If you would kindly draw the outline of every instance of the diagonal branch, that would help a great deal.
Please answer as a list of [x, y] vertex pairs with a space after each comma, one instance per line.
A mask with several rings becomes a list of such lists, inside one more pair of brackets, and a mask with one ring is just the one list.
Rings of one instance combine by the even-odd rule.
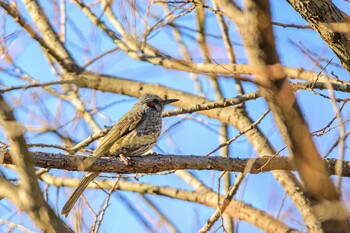
[[16, 166], [16, 170], [19, 176], [20, 184], [18, 187], [18, 192], [11, 193], [11, 195], [5, 195], [10, 194], [9, 190], [4, 193], [6, 198], [9, 198], [17, 207], [26, 212], [39, 227], [46, 232], [70, 232], [70, 229], [56, 216], [54, 212], [43, 198], [37, 179], [34, 166], [34, 161], [27, 148], [25, 140], [23, 136], [23, 130], [21, 125], [17, 123], [9, 106], [5, 101], [2, 95], [0, 95], [0, 123], [2, 126], [10, 143], [11, 151], [11, 156], [7, 153], [7, 157], [11, 159]]
[[288, 3], [304, 18], [315, 31], [319, 33], [320, 37], [324, 40], [337, 56], [345, 69], [350, 73], [350, 41], [346, 34], [336, 30], [336, 27], [333, 25], [341, 24], [345, 24], [349, 19], [349, 15], [348, 15], [337, 7], [332, 1], [328, 0], [315, 0], [305, 1], [287, 0]]
[[[297, 102], [291, 86], [286, 77], [280, 64], [279, 59], [274, 42], [269, 4], [268, 0], [263, 1], [245, 0], [247, 21], [246, 30], [250, 37], [245, 42], [251, 64], [256, 68], [256, 77], [262, 83], [264, 83], [264, 87], [259, 87], [261, 94], [267, 101], [287, 146], [289, 147], [293, 161], [300, 175], [307, 192], [313, 202], [313, 210], [320, 220], [324, 230], [330, 232], [335, 228], [342, 232], [350, 232], [350, 226], [348, 222], [348, 217], [340, 200], [339, 194], [328, 176], [327, 170], [312, 140], [308, 127]], [[332, 206], [332, 210], [329, 210], [329, 206]]]
[[43, 9], [36, 0], [23, 0], [24, 3], [28, 11], [43, 37], [48, 46], [50, 51], [56, 51], [59, 58], [58, 62], [61, 62], [61, 65], [69, 71], [74, 72], [80, 71], [80, 68], [76, 64], [69, 52], [64, 46], [60, 40], [58, 34], [54, 30], [43, 10]]

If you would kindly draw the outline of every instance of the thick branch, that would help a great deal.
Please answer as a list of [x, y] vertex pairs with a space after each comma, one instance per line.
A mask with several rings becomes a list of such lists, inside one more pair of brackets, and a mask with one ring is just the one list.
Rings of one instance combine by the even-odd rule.
[[56, 215], [44, 199], [36, 177], [33, 158], [29, 153], [26, 144], [26, 142], [23, 136], [23, 130], [20, 124], [16, 122], [16, 121], [9, 105], [5, 101], [2, 95], [0, 95], [0, 123], [3, 127], [11, 147], [11, 155], [6, 152], [6, 156], [11, 159], [16, 166], [16, 170], [19, 176], [20, 182], [17, 192], [10, 194], [9, 189], [15, 190], [13, 186], [2, 184], [8, 191], [3, 193], [4, 197], [8, 198], [20, 209], [26, 212], [30, 216], [37, 226], [46, 232], [70, 232], [70, 230]]
[[[256, 67], [256, 77], [260, 82], [265, 84], [265, 88], [259, 87], [261, 94], [267, 101], [286, 144], [290, 149], [294, 163], [299, 173], [307, 192], [314, 202], [313, 209], [321, 221], [323, 230], [331, 232], [330, 229], [337, 227], [339, 232], [349, 232], [350, 228], [348, 221], [348, 217], [340, 201], [340, 197], [328, 176], [327, 169], [316, 148], [309, 133], [308, 127], [293, 93], [291, 87], [286, 78], [283, 70], [280, 64], [278, 55], [275, 47], [271, 21], [269, 1], [246, 0], [247, 31], [250, 35], [249, 39], [245, 40], [249, 59], [252, 65]], [[331, 213], [329, 207], [331, 202], [333, 213]]]
[[[188, 155], [155, 155], [152, 154], [144, 156], [139, 156], [131, 157], [132, 162], [134, 163], [133, 166], [127, 166], [117, 157], [104, 157], [97, 160], [86, 171], [90, 171], [112, 173], [121, 173], [125, 174], [134, 173], [155, 173], [170, 170], [215, 170], [222, 171], [243, 172], [245, 169], [250, 159], [231, 158], [221, 157], [212, 157]], [[78, 171], [78, 164], [88, 157], [86, 156], [70, 156], [58, 153], [32, 152], [31, 154], [34, 159], [36, 166], [40, 167], [62, 169], [74, 171]], [[255, 158], [250, 173], [255, 174], [262, 172], [266, 172], [274, 170], [295, 170], [292, 165], [289, 158], [284, 156], [278, 156], [273, 158], [269, 157]], [[325, 164], [330, 170], [331, 175], [335, 174], [334, 169], [337, 159], [324, 159]], [[343, 177], [350, 177], [350, 161], [343, 161]], [[7, 152], [2, 159], [4, 164], [12, 164], [13, 162], [7, 150]]]
[[303, 1], [287, 0], [291, 5], [309, 24], [314, 30], [318, 32], [320, 36], [328, 45], [334, 52], [338, 57], [340, 61], [346, 70], [350, 73], [350, 41], [346, 34], [337, 31], [334, 24], [339, 24], [344, 23], [348, 20], [349, 16], [335, 6], [333, 2], [329, 0], [317, 0]]
[[[155, 84], [147, 84], [123, 79], [114, 77], [112, 78], [104, 75], [100, 75], [93, 73], [85, 73], [75, 80], [79, 81], [77, 86], [90, 88], [135, 96], [139, 96], [143, 93], [148, 92], [152, 92], [161, 93], [169, 98], [174, 98], [181, 95], [181, 101], [174, 103], [180, 106], [185, 107], [192, 105], [194, 103], [204, 103], [208, 101], [206, 98], [200, 97]], [[277, 180], [284, 185], [284, 187], [292, 198], [305, 218], [312, 218], [311, 208], [308, 208], [308, 201], [306, 201], [304, 195], [294, 181], [296, 179], [290, 174], [284, 171], [276, 170], [273, 173]], [[233, 125], [238, 129], [242, 131], [249, 127], [253, 122], [237, 109], [226, 108], [224, 109], [213, 109], [209, 111], [203, 111], [201, 114], [217, 119], [224, 123]], [[255, 128], [247, 133], [245, 135], [252, 144], [256, 151], [260, 155], [271, 155], [276, 154], [269, 142], [261, 133], [259, 129]], [[311, 221], [313, 226], [315, 221]]]

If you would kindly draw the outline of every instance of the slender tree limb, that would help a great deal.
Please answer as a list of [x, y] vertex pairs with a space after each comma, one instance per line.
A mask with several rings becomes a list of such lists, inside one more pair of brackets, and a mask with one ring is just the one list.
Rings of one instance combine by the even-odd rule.
[[243, 173], [240, 173], [237, 177], [234, 184], [230, 187], [226, 195], [222, 205], [217, 208], [216, 209], [206, 222], [204, 226], [197, 232], [200, 233], [205, 233], [209, 231], [217, 220], [218, 220], [220, 216], [222, 216], [232, 199], [233, 197], [236, 193], [239, 187], [245, 176]]
[[[201, 64], [190, 62], [180, 59], [174, 58], [169, 55], [164, 56], [164, 52], [159, 51], [158, 49], [149, 45], [139, 42], [127, 33], [120, 22], [118, 21], [109, 7], [106, 8], [106, 13], [115, 29], [123, 36], [121, 37], [117, 36], [116, 33], [103, 22], [82, 2], [75, 0], [75, 2], [92, 22], [104, 32], [108, 36], [129, 56], [137, 60], [146, 61], [152, 63], [152, 64], [161, 66], [167, 69], [172, 69], [196, 73], [200, 73], [235, 76], [237, 74], [254, 74], [254, 68], [247, 65], [235, 64]], [[316, 77], [318, 76], [316, 72], [306, 71], [302, 69], [289, 68], [284, 71], [291, 78], [299, 78], [311, 81], [310, 78]], [[240, 10], [230, 1], [224, 1], [220, 2], [222, 8], [226, 8], [225, 12], [232, 13], [236, 19], [235, 23], [242, 26], [242, 19]], [[246, 79], [241, 77], [242, 80], [249, 81]], [[240, 76], [236, 76], [237, 79]]]
[[7, 197], [14, 195], [13, 194], [18, 192], [18, 187], [17, 187], [11, 183], [11, 182], [4, 178], [5, 177], [0, 176], [0, 188], [1, 190], [0, 199]]
[[[140, 193], [143, 194], [159, 195], [177, 199], [202, 204], [210, 207], [217, 208], [218, 206], [218, 195], [214, 192], [202, 192], [190, 191], [163, 186], [157, 186], [146, 184], [120, 180], [117, 187], [117, 190], [122, 190]], [[294, 233], [295, 232], [299, 232], [287, 226], [269, 215], [265, 212], [254, 208], [249, 205], [237, 200], [232, 199], [227, 208], [225, 213], [233, 217], [250, 223], [267, 232], [275, 233], [286, 232]], [[58, 186], [63, 186], [76, 187], [80, 181], [80, 179], [55, 177], [48, 174], [44, 174], [41, 179], [48, 184]], [[95, 183], [90, 183], [88, 187], [91, 188], [96, 188], [111, 189], [114, 183], [113, 181], [104, 180], [102, 181], [95, 181]], [[220, 200], [224, 200], [225, 196], [220, 196]]]
[[14, 231], [12, 230], [17, 229], [21, 231], [21, 232], [28, 233], [35, 233], [35, 232], [28, 229], [22, 225], [14, 223], [10, 221], [2, 219], [0, 219], [0, 224], [3, 225], [7, 225], [8, 227], [7, 232]]
[[175, 225], [172, 220], [165, 215], [169, 213], [164, 213], [152, 200], [145, 195], [141, 194], [140, 193], [140, 198], [151, 208], [158, 217], [160, 222], [167, 226], [168, 231], [171, 233], [175, 233], [180, 232], [178, 228]]
[[[71, 231], [62, 220], [58, 218], [43, 197], [36, 177], [33, 158], [28, 151], [24, 137], [21, 125], [17, 123], [9, 106], [5, 101], [2, 95], [0, 95], [0, 123], [2, 126], [10, 143], [11, 151], [11, 155], [7, 153], [7, 157], [11, 159], [16, 166], [16, 170], [19, 176], [19, 181], [18, 192], [15, 192], [5, 196], [5, 197], [10, 199], [16, 206], [27, 213], [39, 228], [46, 232], [71, 232]], [[3, 186], [8, 189], [11, 187], [6, 181]], [[9, 194], [9, 190], [4, 193]]]
[[56, 51], [59, 58], [58, 62], [61, 61], [64, 68], [72, 72], [80, 71], [80, 70], [73, 59], [69, 52], [64, 46], [60, 40], [58, 34], [54, 30], [42, 8], [36, 0], [23, 0], [24, 3], [28, 10], [28, 11], [39, 30], [43, 36], [44, 40], [46, 41], [50, 51]]
[[74, 84], [74, 80], [61, 80], [59, 81], [55, 81], [51, 82], [41, 83], [28, 84], [19, 86], [15, 86], [7, 88], [1, 89], [0, 92], [2, 94], [10, 91], [23, 89], [24, 90], [31, 88], [41, 87], [45, 87], [55, 85], [70, 84]]

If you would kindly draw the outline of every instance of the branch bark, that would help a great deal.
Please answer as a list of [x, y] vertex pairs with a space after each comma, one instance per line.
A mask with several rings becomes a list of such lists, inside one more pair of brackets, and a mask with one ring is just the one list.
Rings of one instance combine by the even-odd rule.
[[323, 228], [327, 232], [334, 232], [335, 228], [339, 232], [350, 232], [350, 226], [348, 222], [348, 217], [342, 205], [339, 194], [328, 176], [327, 170], [313, 142], [306, 122], [303, 116], [290, 85], [280, 64], [273, 36], [269, 1], [246, 0], [246, 32], [251, 36], [244, 41], [247, 48], [250, 63], [256, 68], [255, 74], [258, 80], [265, 85], [259, 87], [261, 94], [267, 101], [286, 144], [289, 148], [293, 160], [303, 182], [305, 188], [313, 203], [313, 209], [315, 213], [320, 220]]
[[325, 41], [338, 57], [341, 63], [350, 74], [350, 41], [348, 36], [344, 33], [338, 32], [333, 25], [336, 24], [346, 23], [349, 19], [349, 16], [344, 12], [338, 8], [336, 6], [332, 1], [328, 0], [313, 0], [307, 1], [287, 0], [290, 5], [304, 18], [315, 31], [319, 33], [320, 37]]
[[[225, 196], [219, 195], [217, 193], [210, 191], [199, 192], [173, 188], [165, 186], [157, 186], [135, 182], [120, 180], [118, 183], [117, 190], [122, 190], [140, 193], [143, 194], [159, 195], [177, 199], [202, 204], [210, 207], [217, 208], [225, 198]], [[237, 219], [245, 221], [254, 225], [267, 232], [275, 233], [286, 232], [295, 233], [300, 231], [291, 228], [272, 217], [264, 211], [256, 209], [246, 203], [233, 199], [232, 199], [225, 213]], [[48, 184], [59, 186], [63, 186], [76, 187], [80, 181], [80, 179], [56, 177], [54, 177], [48, 174], [43, 174], [42, 180]], [[89, 184], [88, 188], [96, 188], [111, 189], [115, 182], [113, 181], [104, 180], [100, 181], [96, 181]]]
[[[33, 158], [28, 151], [25, 140], [23, 136], [23, 130], [21, 125], [17, 123], [9, 106], [5, 101], [2, 95], [0, 95], [0, 123], [2, 126], [10, 143], [11, 150], [7, 157], [11, 159], [16, 166], [16, 170], [19, 176], [19, 184], [16, 188], [16, 192], [9, 192], [11, 191], [15, 191], [14, 187], [10, 189], [8, 182], [5, 183], [8, 189], [7, 192], [3, 193], [4, 197], [8, 198], [20, 209], [26, 212], [30, 216], [37, 226], [46, 232], [72, 232], [61, 219], [57, 217], [43, 197], [36, 177]], [[2, 187], [6, 187], [3, 183]]]
[[[156, 155], [151, 154], [143, 156], [134, 156], [130, 158], [134, 162], [134, 166], [127, 166], [117, 157], [113, 158], [107, 157], [98, 158], [86, 171], [129, 174], [132, 173], [154, 173], [171, 170], [212, 170], [238, 172], [244, 172], [249, 161], [254, 160], [252, 168], [248, 173], [255, 174], [277, 170], [295, 171], [295, 170], [289, 157], [284, 156], [255, 158], [251, 159], [229, 158], [216, 156], [210, 157], [190, 155], [164, 155], [160, 154]], [[34, 152], [30, 152], [34, 160], [35, 166], [46, 168], [50, 168], [63, 169], [73, 171], [79, 171], [78, 165], [88, 157], [86, 156], [70, 156], [58, 153]], [[338, 159], [324, 159], [323, 161], [330, 171], [330, 175], [335, 175], [335, 165]], [[350, 177], [350, 161], [343, 161], [343, 177]], [[7, 150], [1, 160], [3, 164], [15, 164]]]

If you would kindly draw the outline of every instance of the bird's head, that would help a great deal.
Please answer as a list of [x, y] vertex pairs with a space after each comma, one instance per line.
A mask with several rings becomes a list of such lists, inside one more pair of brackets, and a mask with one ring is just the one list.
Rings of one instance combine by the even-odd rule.
[[145, 94], [141, 96], [137, 103], [138, 104], [144, 105], [146, 106], [154, 109], [160, 111], [164, 108], [165, 105], [178, 101], [178, 99], [170, 99], [164, 100], [157, 95], [153, 94]]

